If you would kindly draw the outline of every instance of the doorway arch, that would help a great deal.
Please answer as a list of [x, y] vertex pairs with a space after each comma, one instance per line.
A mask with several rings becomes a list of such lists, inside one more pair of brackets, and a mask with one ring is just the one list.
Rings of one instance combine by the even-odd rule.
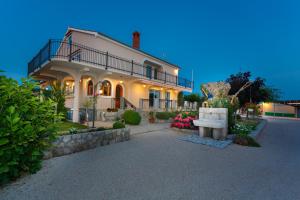
[[115, 107], [119, 109], [120, 107], [121, 109], [121, 99], [123, 96], [123, 86], [122, 86], [119, 84], [116, 85], [115, 98]]

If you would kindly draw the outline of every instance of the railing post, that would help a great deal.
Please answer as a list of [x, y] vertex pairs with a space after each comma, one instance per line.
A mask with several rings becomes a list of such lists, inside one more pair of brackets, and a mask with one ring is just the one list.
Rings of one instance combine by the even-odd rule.
[[165, 79], [164, 83], [166, 83], [166, 80], [167, 74], [165, 70]]
[[48, 45], [48, 59], [50, 62], [51, 58], [51, 41], [49, 38]]
[[134, 63], [132, 59], [131, 65], [132, 63], [131, 70], [131, 75], [133, 75], [133, 71]]
[[108, 50], [106, 53], [106, 64], [105, 68], [107, 71], [108, 67]]

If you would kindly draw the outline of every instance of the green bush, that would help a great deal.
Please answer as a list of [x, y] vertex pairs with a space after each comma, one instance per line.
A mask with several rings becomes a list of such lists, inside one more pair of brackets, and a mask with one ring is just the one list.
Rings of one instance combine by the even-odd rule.
[[0, 75], [0, 184], [3, 184], [20, 176], [22, 173], [27, 172], [34, 173], [40, 169], [43, 156], [43, 152], [55, 138], [55, 126], [53, 126], [54, 121], [58, 121], [59, 119], [55, 112], [55, 105], [51, 99], [43, 100], [33, 91], [39, 86], [31, 80], [23, 80], [21, 85], [15, 80]]
[[175, 112], [169, 112], [169, 117], [171, 118], [175, 118], [177, 115], [177, 113]]
[[167, 120], [171, 118], [174, 118], [178, 115], [174, 112], [156, 112], [156, 115], [155, 115], [157, 119], [163, 120]]
[[78, 133], [78, 129], [74, 127], [71, 127], [69, 130], [69, 134], [77, 134]]
[[117, 121], [113, 123], [113, 129], [116, 129], [125, 128], [125, 124], [121, 121]]
[[131, 110], [126, 110], [123, 115], [123, 118], [126, 124], [137, 125], [139, 125], [141, 121], [141, 117], [139, 113], [135, 111]]
[[167, 120], [171, 117], [170, 116], [169, 112], [156, 112], [156, 118], [162, 120]]

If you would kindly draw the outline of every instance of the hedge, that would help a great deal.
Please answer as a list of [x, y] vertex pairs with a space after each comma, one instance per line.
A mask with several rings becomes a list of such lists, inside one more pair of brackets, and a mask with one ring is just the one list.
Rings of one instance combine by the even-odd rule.
[[135, 111], [131, 110], [126, 110], [123, 115], [123, 118], [126, 124], [135, 125], [139, 125], [141, 121], [141, 117], [139, 113]]

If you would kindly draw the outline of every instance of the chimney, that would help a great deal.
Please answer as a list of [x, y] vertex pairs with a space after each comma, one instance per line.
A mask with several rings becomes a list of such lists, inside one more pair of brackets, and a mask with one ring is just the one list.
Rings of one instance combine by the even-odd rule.
[[132, 47], [136, 49], [140, 49], [140, 33], [136, 31], [134, 32], [133, 33], [133, 42]]

